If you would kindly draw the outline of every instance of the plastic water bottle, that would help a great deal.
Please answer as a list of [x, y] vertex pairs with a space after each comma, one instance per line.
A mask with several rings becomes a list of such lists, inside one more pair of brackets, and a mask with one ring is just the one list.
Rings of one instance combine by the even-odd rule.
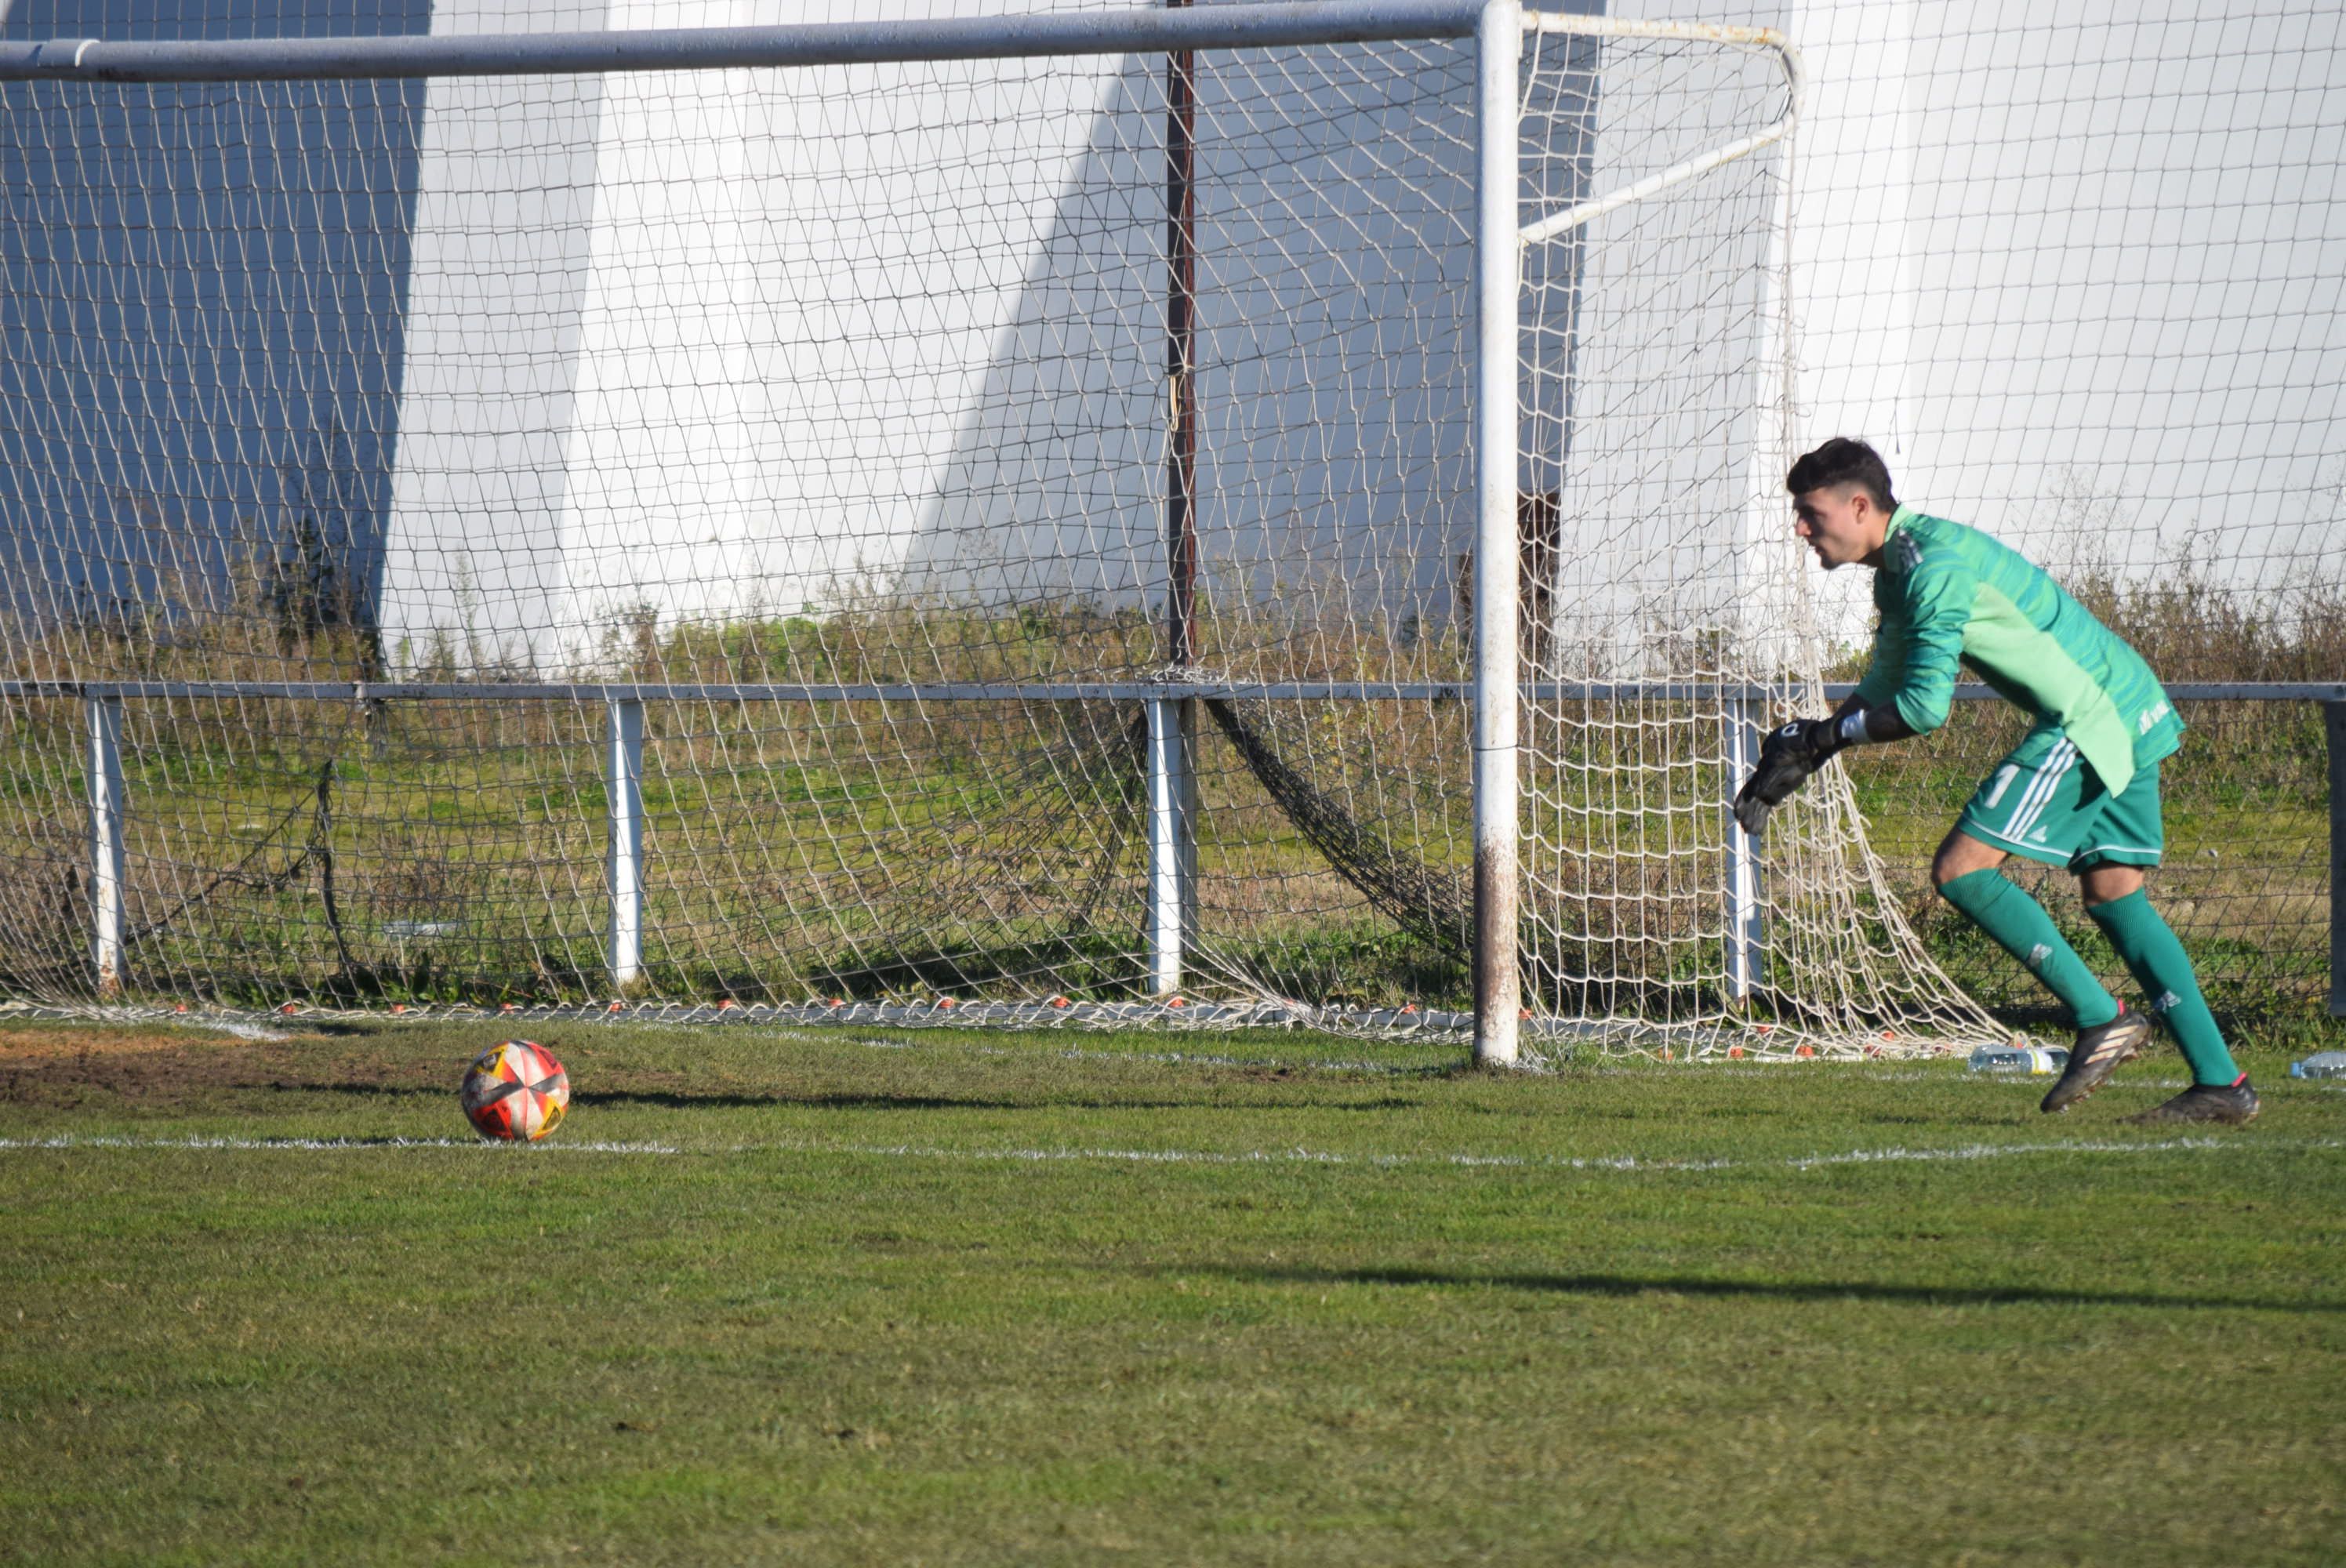
[[1968, 1058], [1969, 1071], [2034, 1076], [2056, 1074], [2065, 1068], [2070, 1053], [2065, 1048], [2035, 1046], [2021, 1040], [2003, 1045], [1984, 1045], [1974, 1050]]
[[2346, 1078], [2346, 1051], [2331, 1050], [2318, 1053], [2291, 1064], [2289, 1070], [2290, 1076], [2301, 1079]]

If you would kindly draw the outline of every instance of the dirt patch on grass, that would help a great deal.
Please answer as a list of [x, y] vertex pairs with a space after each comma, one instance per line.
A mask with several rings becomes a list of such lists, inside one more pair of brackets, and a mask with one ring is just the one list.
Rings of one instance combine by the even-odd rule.
[[0, 1064], [51, 1061], [84, 1057], [138, 1057], [189, 1051], [210, 1052], [247, 1048], [251, 1043], [228, 1035], [203, 1035], [176, 1030], [83, 1025], [0, 1029]]
[[[415, 1096], [445, 1097], [452, 1106], [477, 1043], [418, 1040], [397, 1033], [306, 1033], [260, 1041], [161, 1028], [92, 1025], [0, 1029], [0, 1105], [75, 1108], [131, 1104], [144, 1110], [258, 1108], [272, 1094], [329, 1095], [371, 1099]], [[600, 1097], [648, 1096], [681, 1101], [758, 1098], [723, 1075], [693, 1074], [667, 1067], [638, 1065], [618, 1070], [589, 1068], [593, 1087]], [[593, 1057], [591, 1047], [564, 1047], [565, 1058]], [[599, 1097], [596, 1092], [580, 1094], [582, 1103]]]
[[69, 1027], [0, 1030], [0, 1104], [81, 1106], [116, 1099], [176, 1106], [238, 1090], [324, 1090], [372, 1095], [432, 1092], [453, 1094], [463, 1069], [444, 1063], [393, 1058], [319, 1035], [260, 1041], [157, 1029]]

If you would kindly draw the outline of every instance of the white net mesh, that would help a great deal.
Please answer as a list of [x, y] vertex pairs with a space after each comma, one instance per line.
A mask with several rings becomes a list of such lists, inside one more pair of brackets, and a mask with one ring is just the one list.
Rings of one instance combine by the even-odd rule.
[[[562, 683], [654, 683], [646, 711], [641, 983], [663, 995], [1116, 998], [1150, 992], [1139, 688], [1178, 661], [1236, 680], [1451, 678], [1451, 558], [1469, 477], [1464, 450], [1471, 54], [1444, 43], [1236, 54], [1195, 69], [1190, 110], [1195, 380], [1196, 647], [1176, 662], [1168, 645], [1169, 61], [1161, 56], [600, 77], [128, 87], [10, 84], [14, 427], [12, 676], [176, 681], [123, 710], [128, 812], [123, 981], [134, 989], [230, 998], [591, 994], [610, 985], [602, 697]], [[1298, 830], [1205, 714], [1197, 714], [1197, 909], [1182, 955], [1208, 994], [1375, 1001], [1456, 987], [1455, 937], [1423, 960]], [[1319, 722], [1329, 703], [1219, 710], [1357, 855], [1392, 857], [1390, 811], [1425, 799], [1402, 857], [1449, 860], [1456, 702], [1420, 700], [1390, 723]], [[17, 697], [25, 855], [12, 983], [42, 995], [92, 986], [74, 697]], [[1423, 772], [1363, 819], [1337, 761], [1395, 729], [1423, 739]], [[283, 694], [281, 682], [393, 682], [365, 705]], [[971, 684], [1050, 687], [1030, 699], [966, 700]]]
[[[1791, 82], [1780, 49], [1746, 37], [1621, 38], [1582, 34], [1560, 20], [1538, 34], [1528, 68], [1528, 121], [1554, 127], [1530, 167], [1525, 214], [1528, 248], [1523, 544], [1534, 695], [1526, 708], [1526, 987], [1568, 1022], [1565, 1035], [1685, 1049], [1902, 1049], [1916, 1034], [1983, 1028], [1887, 901], [1840, 778], [1821, 779], [1772, 830], [1763, 865], [1720, 808], [1750, 764], [1749, 732], [1788, 708], [1817, 711], [1825, 647], [1784, 522], [1780, 486], [1790, 435], [1784, 162], [1780, 145], [1706, 170], [1707, 155], [1751, 141], [1792, 114]], [[1614, 193], [1653, 191], [1572, 223]]]
[[[238, 1002], [579, 1001], [626, 983], [667, 998], [1020, 1004], [1019, 1016], [1117, 1017], [1163, 991], [1336, 1023], [1448, 1018], [1467, 1003], [1474, 50], [1472, 40], [1146, 56], [600, 76], [128, 86], [49, 80], [0, 84], [5, 167], [6, 678], [167, 683], [119, 699], [127, 815], [118, 982], [133, 993]], [[1780, 142], [1526, 246], [1520, 499], [1526, 668], [1524, 966], [1535, 1041], [1698, 1050], [1899, 1049], [1988, 1028], [1912, 931], [1913, 895], [1866, 851], [1849, 778], [1823, 779], [1749, 860], [1722, 810], [1750, 727], [1800, 706], [1861, 630], [1833, 595], [1814, 608], [1776, 494], [1787, 454], [1810, 435], [1815, 300]], [[1746, 43], [1535, 31], [1525, 45], [1522, 214], [1529, 225], [1766, 131], [1790, 107], [1778, 56]], [[96, 993], [80, 688], [9, 687], [0, 984], [25, 997]], [[640, 932], [615, 952], [609, 820], [641, 793]], [[2033, 429], [2045, 405], [1965, 384], [1951, 430]], [[638, 774], [609, 777], [610, 681], [642, 689]], [[1167, 708], [1192, 773], [1152, 771], [1149, 697], [1213, 691]], [[1993, 525], [1983, 489], [1901, 484], [1932, 509]], [[2252, 199], [2310, 213], [2313, 148], [2285, 146], [2295, 186]], [[2125, 430], [2129, 392], [2102, 389], [2063, 428]], [[2275, 350], [2227, 373], [2259, 387], [2302, 373]], [[666, 12], [565, 22], [671, 25], [715, 19]], [[2178, 559], [2157, 528], [2111, 559]], [[2100, 340], [2060, 343], [2064, 364], [2100, 363]], [[1154, 848], [1180, 805], [1194, 847]], [[530, 19], [433, 16], [440, 32]]]
[[[2346, 299], [2335, 283], [2346, 239], [2339, 173], [2346, 148], [2346, 14], [2306, 0], [2135, 4], [1821, 0], [1820, 4], [1716, 7], [1710, 17], [1781, 26], [1800, 46], [1808, 91], [1797, 146], [1791, 231], [1797, 450], [1841, 433], [1869, 438], [1886, 454], [1902, 500], [1989, 532], [2035, 558], [2138, 648], [2168, 684], [2346, 680]], [[2185, 700], [2186, 746], [2161, 769], [2168, 842], [2150, 893], [2182, 937], [2226, 1025], [2319, 1018], [2328, 990], [2331, 882], [2322, 718], [2312, 703]], [[1949, 728], [1922, 743], [1866, 749], [1846, 762], [1892, 899], [1970, 993], [2024, 1022], [2051, 999], [1927, 888], [1931, 847], [2027, 722], [2003, 704], [1959, 703]], [[1866, 573], [1811, 574], [1832, 677], [1855, 678], [1871, 616]], [[2054, 871], [2014, 866], [2113, 986], [2132, 984]]]

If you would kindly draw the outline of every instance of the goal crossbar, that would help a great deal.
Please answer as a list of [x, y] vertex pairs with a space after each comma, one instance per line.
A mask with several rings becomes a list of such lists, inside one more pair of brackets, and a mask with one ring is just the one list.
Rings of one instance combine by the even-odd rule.
[[[1459, 38], [1474, 34], [1482, 0], [1276, 0], [1267, 3], [1033, 15], [732, 27], [636, 29], [577, 33], [164, 41], [127, 41], [70, 37], [0, 45], [0, 81], [73, 78], [125, 82], [400, 78], [706, 70], [1084, 56]], [[1525, 11], [1520, 21], [1525, 33], [1711, 43], [1771, 51], [1797, 84], [1797, 53], [1776, 29]], [[1664, 176], [1576, 207], [1524, 231], [1535, 240], [1781, 139], [1794, 128], [1790, 112], [1775, 124]]]
[[586, 33], [138, 42], [70, 38], [0, 46], [0, 80], [70, 78], [132, 82], [509, 76], [705, 70], [1088, 56], [1456, 38], [1473, 36], [1482, 9], [1479, 0], [1292, 0], [1289, 3], [1121, 10], [1063, 15], [711, 28], [648, 29]]

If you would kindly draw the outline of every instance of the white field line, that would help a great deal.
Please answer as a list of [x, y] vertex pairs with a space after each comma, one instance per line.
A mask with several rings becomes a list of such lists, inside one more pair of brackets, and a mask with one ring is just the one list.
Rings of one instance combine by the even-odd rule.
[[260, 1043], [283, 1043], [292, 1038], [290, 1034], [254, 1024], [230, 1019], [192, 1017], [188, 1020], [177, 1022], [172, 1026], [221, 1033], [244, 1040]]
[[[1347, 1154], [1302, 1148], [1237, 1152], [1093, 1148], [957, 1149], [933, 1145], [790, 1144], [740, 1146], [745, 1151], [763, 1148], [873, 1157], [1025, 1163], [1080, 1162], [1234, 1166], [1280, 1164], [1378, 1168], [1432, 1167], [1635, 1172], [1689, 1172], [1777, 1168], [1802, 1171], [1837, 1166], [1986, 1160], [2014, 1156], [2164, 1152], [2209, 1152], [2252, 1145], [2247, 1142], [2215, 1135], [2139, 1142], [2049, 1142], [2005, 1145], [1974, 1144], [1943, 1149], [1895, 1147], [1792, 1156], [1780, 1160], [1739, 1160], [1714, 1157], [1656, 1156], [1577, 1156], [1480, 1154]], [[2346, 1148], [2346, 1139], [2253, 1139], [2253, 1146], [2267, 1148]]]
[[2148, 1141], [2085, 1141], [1966, 1145], [1944, 1148], [1887, 1147], [1757, 1160], [1664, 1156], [1572, 1156], [1485, 1154], [1352, 1154], [1300, 1148], [1239, 1152], [1060, 1146], [1049, 1148], [957, 1148], [935, 1145], [844, 1144], [791, 1141], [692, 1147], [656, 1143], [556, 1141], [534, 1145], [503, 1145], [457, 1137], [354, 1139], [200, 1136], [158, 1138], [69, 1134], [31, 1138], [0, 1138], [0, 1152], [93, 1150], [362, 1152], [379, 1150], [501, 1150], [528, 1147], [553, 1153], [672, 1156], [775, 1153], [983, 1163], [1092, 1163], [1231, 1166], [1295, 1165], [1369, 1168], [1454, 1168], [1678, 1173], [1781, 1168], [1798, 1172], [1841, 1166], [1918, 1163], [1974, 1162], [2023, 1156], [2346, 1148], [2346, 1138], [2280, 1139], [2250, 1135], [2183, 1137]]
[[102, 1008], [76, 1013], [62, 1012], [51, 1013], [14, 1003], [0, 1005], [0, 1021], [15, 1018], [145, 1028], [164, 1028], [222, 1033], [254, 1043], [281, 1043], [293, 1038], [291, 1034], [260, 1023], [208, 1013], [168, 1013], [146, 1009], [126, 1008], [117, 1009]]

